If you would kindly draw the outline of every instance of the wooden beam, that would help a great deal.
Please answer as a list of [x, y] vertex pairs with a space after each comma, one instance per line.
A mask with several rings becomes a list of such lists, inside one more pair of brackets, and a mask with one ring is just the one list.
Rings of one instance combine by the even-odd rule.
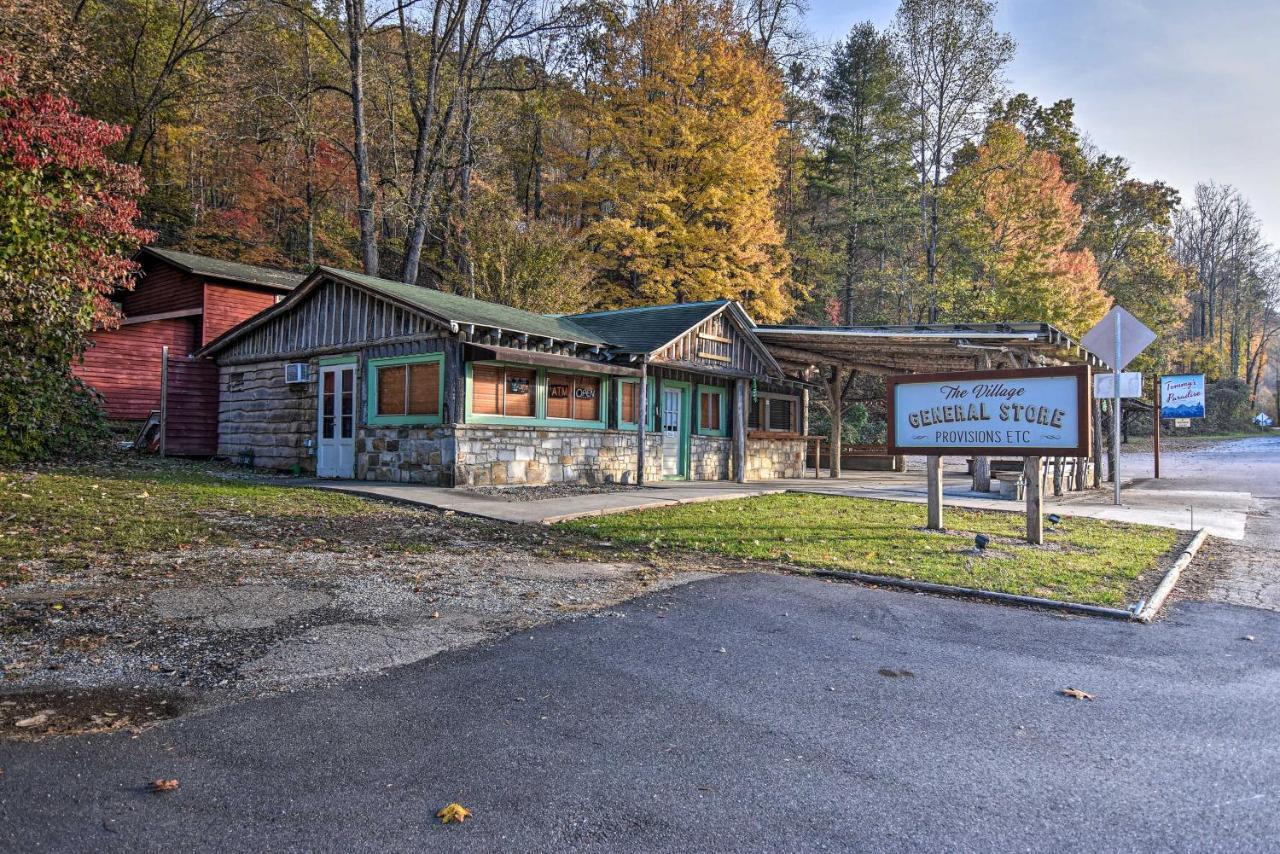
[[746, 455], [747, 421], [746, 414], [748, 387], [746, 379], [735, 379], [732, 422], [733, 442], [733, 472], [734, 480], [739, 483], [746, 483]]
[[637, 486], [644, 486], [646, 458], [647, 424], [649, 411], [648, 402], [648, 381], [647, 360], [642, 362], [640, 370], [639, 393], [639, 400], [637, 404], [637, 471], [636, 482]]
[[930, 455], [926, 457], [927, 491], [927, 528], [931, 530], [944, 530], [943, 523], [943, 482], [942, 473], [943, 457]]
[[1041, 488], [1041, 457], [1031, 456], [1024, 459], [1024, 489], [1026, 505], [1026, 530], [1028, 543], [1038, 545], [1043, 544], [1043, 498]]

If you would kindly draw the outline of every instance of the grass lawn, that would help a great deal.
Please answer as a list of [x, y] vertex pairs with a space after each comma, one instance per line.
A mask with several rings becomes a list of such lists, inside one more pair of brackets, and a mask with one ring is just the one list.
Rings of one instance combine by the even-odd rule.
[[228, 520], [260, 519], [273, 521], [285, 540], [306, 535], [307, 523], [371, 512], [380, 506], [348, 495], [215, 477], [184, 464], [143, 466], [132, 462], [126, 465], [93, 465], [74, 470], [17, 471], [0, 469], [0, 582], [20, 580], [19, 565], [24, 561], [44, 558], [69, 567], [129, 553], [180, 549], [197, 545], [230, 543], [236, 539], [229, 531]]
[[[1046, 523], [1046, 545], [1035, 547], [1023, 542], [1025, 519], [1020, 513], [945, 508], [946, 533], [925, 531], [926, 511], [924, 504], [793, 493], [719, 502], [697, 503], [564, 522], [562, 529], [592, 534], [612, 542], [693, 549], [737, 558], [781, 562], [799, 566], [854, 571], [1107, 606], [1126, 606], [1130, 587], [1140, 575], [1159, 566], [1184, 535], [1174, 530], [1081, 518], [1066, 518], [1056, 531]], [[976, 555], [972, 544], [978, 531], [993, 538], [984, 556]]]

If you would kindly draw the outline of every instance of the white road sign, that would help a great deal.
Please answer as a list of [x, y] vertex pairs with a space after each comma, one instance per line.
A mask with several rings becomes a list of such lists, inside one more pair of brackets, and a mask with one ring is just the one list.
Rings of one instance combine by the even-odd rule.
[[[1156, 339], [1156, 334], [1123, 307], [1117, 305], [1112, 308], [1104, 318], [1080, 339], [1081, 345], [1111, 367], [1121, 371]], [[1120, 357], [1121, 365], [1112, 364], [1115, 360], [1117, 325], [1115, 320], [1119, 314]]]
[[[1120, 398], [1142, 398], [1142, 372], [1121, 372], [1120, 377]], [[1110, 399], [1114, 397], [1114, 374], [1094, 374], [1094, 394], [1095, 398]]]

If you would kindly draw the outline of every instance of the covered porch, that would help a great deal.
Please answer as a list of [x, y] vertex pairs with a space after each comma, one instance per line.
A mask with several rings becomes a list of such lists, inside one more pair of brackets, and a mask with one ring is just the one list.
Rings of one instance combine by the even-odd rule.
[[[828, 453], [815, 456], [811, 474], [818, 476], [822, 456], [827, 457], [827, 475], [832, 478], [876, 473], [843, 471], [842, 437], [836, 426], [856, 401], [851, 394], [860, 375], [883, 375], [1012, 368], [1027, 368], [1085, 364], [1100, 370], [1101, 362], [1067, 334], [1048, 323], [984, 323], [980, 324], [944, 324], [844, 326], [759, 326], [754, 331], [787, 374], [818, 388], [834, 426], [827, 440]], [[1079, 459], [1048, 459], [1044, 480], [1055, 495], [1099, 485], [1101, 456], [1100, 409], [1095, 400], [1091, 414], [1093, 441], [1091, 457]], [[949, 461], [953, 472], [957, 464], [964, 466], [973, 491], [984, 496], [992, 490], [992, 477], [1002, 477], [1000, 464], [979, 456], [966, 467], [964, 459]], [[858, 456], [875, 455], [875, 448], [858, 447]]]

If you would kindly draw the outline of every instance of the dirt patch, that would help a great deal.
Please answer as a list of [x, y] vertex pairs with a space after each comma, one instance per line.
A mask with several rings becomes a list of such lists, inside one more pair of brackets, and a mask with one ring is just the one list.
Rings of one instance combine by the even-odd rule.
[[187, 704], [187, 699], [178, 694], [148, 691], [133, 691], [121, 689], [69, 689], [49, 691], [0, 692], [0, 739], [32, 741], [60, 735], [113, 732], [123, 730], [137, 731], [180, 714]]

